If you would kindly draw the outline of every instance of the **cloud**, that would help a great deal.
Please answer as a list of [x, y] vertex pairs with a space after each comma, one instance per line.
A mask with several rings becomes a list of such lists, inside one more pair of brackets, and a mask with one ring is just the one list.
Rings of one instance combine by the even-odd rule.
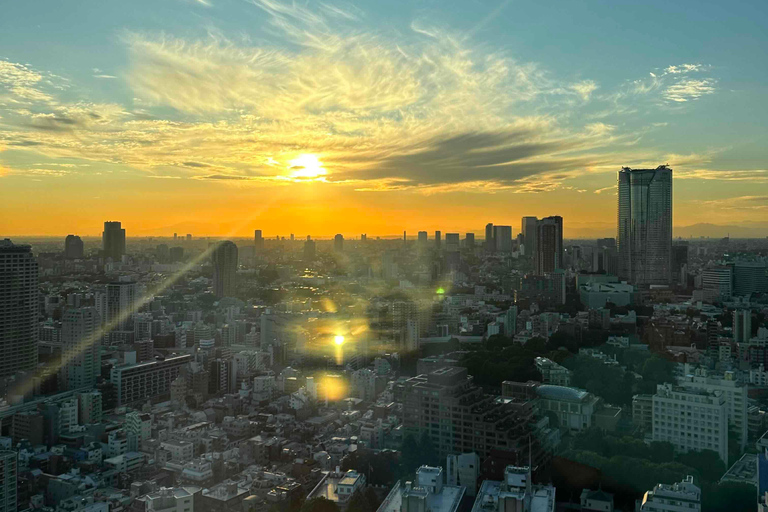
[[753, 210], [768, 210], [768, 196], [762, 195], [764, 196], [740, 196], [721, 199], [700, 201], [701, 204], [709, 208], [714, 208], [726, 210], [744, 210], [748, 211]]
[[668, 100], [675, 102], [684, 102], [698, 99], [705, 95], [713, 94], [715, 91], [715, 81], [709, 78], [697, 80], [695, 79], [682, 79], [671, 85], [664, 90], [664, 97]]

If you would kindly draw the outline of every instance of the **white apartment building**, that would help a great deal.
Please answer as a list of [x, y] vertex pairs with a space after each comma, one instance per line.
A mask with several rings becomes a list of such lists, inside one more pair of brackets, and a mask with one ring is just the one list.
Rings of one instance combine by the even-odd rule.
[[709, 392], [720, 391], [726, 400], [728, 412], [728, 421], [737, 433], [741, 450], [745, 449], [748, 438], [748, 390], [746, 385], [738, 381], [734, 372], [725, 372], [722, 376], [709, 374], [706, 368], [697, 368], [692, 375], [687, 375], [677, 380], [679, 385], [687, 389], [696, 389]]
[[652, 491], [647, 491], [642, 499], [636, 508], [637, 512], [700, 512], [701, 508], [701, 489], [693, 484], [693, 477], [689, 475], [681, 482], [670, 485], [657, 484]]
[[708, 449], [717, 452], [727, 467], [728, 463], [728, 404], [722, 391], [707, 391], [699, 389], [688, 389], [666, 383], [657, 385], [657, 393], [653, 397], [653, 430], [652, 437], [654, 441], [667, 441], [674, 445], [676, 450], [683, 451]]

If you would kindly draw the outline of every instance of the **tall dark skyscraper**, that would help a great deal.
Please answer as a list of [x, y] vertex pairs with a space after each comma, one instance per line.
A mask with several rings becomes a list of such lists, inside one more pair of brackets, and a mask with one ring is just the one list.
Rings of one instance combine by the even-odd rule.
[[115, 221], [109, 221], [104, 223], [104, 229], [102, 237], [104, 257], [107, 258], [111, 258], [115, 261], [119, 261], [125, 253], [126, 249], [126, 231], [121, 226], [121, 222]]
[[263, 248], [264, 244], [264, 240], [262, 234], [262, 230], [255, 230], [254, 233], [254, 245], [256, 250], [259, 250]]
[[493, 238], [495, 250], [497, 252], [512, 252], [512, 231], [511, 226], [505, 226], [493, 225]]
[[344, 238], [342, 234], [336, 234], [334, 238], [334, 250], [337, 252], [343, 252], [344, 244]]
[[435, 246], [438, 250], [439, 249], [441, 248], [442, 240], [441, 231], [435, 231]]
[[486, 250], [491, 252], [495, 249], [494, 236], [494, 226], [491, 222], [485, 225], [485, 246]]
[[672, 279], [672, 169], [660, 165], [657, 169], [632, 169], [625, 167], [618, 172], [618, 210], [617, 243], [619, 258], [619, 277], [635, 285], [668, 284]]
[[105, 293], [100, 295], [97, 299], [100, 319], [104, 328], [104, 334], [108, 342], [116, 344], [132, 343], [134, 339], [134, 326], [133, 317], [139, 297], [136, 282], [115, 282], [107, 284]]
[[465, 236], [464, 243], [464, 247], [468, 249], [474, 249], [475, 241], [475, 237], [474, 233], [466, 233]]
[[308, 238], [304, 243], [303, 252], [304, 261], [309, 262], [314, 261], [316, 256], [316, 245], [314, 241]]
[[541, 275], [553, 272], [557, 269], [562, 269], [564, 260], [563, 245], [563, 219], [559, 216], [552, 216], [541, 219], [537, 222], [536, 229], [536, 241], [535, 266], [536, 274]]
[[84, 250], [84, 246], [83, 242], [79, 236], [69, 234], [65, 240], [65, 244], [64, 255], [66, 259], [79, 259], [83, 258]]
[[220, 297], [231, 297], [235, 290], [236, 282], [236, 276], [238, 261], [238, 248], [232, 241], [222, 241], [214, 250], [212, 254], [213, 272], [213, 291], [215, 296]]
[[38, 300], [38, 264], [31, 251], [31, 247], [26, 245], [15, 245], [8, 239], [0, 241], [0, 377], [11, 375], [18, 371], [30, 371], [35, 369], [38, 361], [37, 343], [38, 327], [37, 322]]
[[522, 218], [521, 227], [521, 233], [523, 236], [524, 254], [528, 256], [535, 255], [536, 251], [536, 246], [535, 246], [537, 234], [536, 232], [536, 228], [538, 220], [537, 217], [527, 216]]

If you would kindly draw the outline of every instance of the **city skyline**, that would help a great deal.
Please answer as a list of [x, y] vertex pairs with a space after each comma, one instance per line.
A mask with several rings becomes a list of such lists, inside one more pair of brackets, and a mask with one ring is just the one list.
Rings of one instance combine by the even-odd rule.
[[[14, 2], [0, 25], [0, 179], [7, 198], [0, 207], [0, 232], [8, 235], [96, 234], [101, 218], [119, 218], [137, 236], [180, 231], [211, 235], [247, 236], [254, 221], [269, 233], [287, 225], [296, 232], [330, 235], [334, 232], [388, 235], [407, 229], [474, 231], [487, 222], [490, 209], [501, 225], [524, 216], [563, 215], [567, 238], [605, 236], [613, 233], [615, 174], [622, 166], [642, 168], [668, 164], [676, 171], [674, 228], [698, 225], [693, 235], [723, 236], [713, 225], [741, 226], [746, 234], [766, 229], [766, 196], [754, 185], [767, 184], [766, 153], [765, 66], [756, 66], [766, 35], [754, 21], [765, 17], [764, 4], [740, 3], [724, 14], [714, 5], [674, 8], [661, 2], [599, 10], [600, 16], [578, 5], [564, 5], [555, 13], [533, 4], [482, 1], [472, 5], [310, 3], [302, 5], [266, 0], [236, 2], [208, 1], [134, 5], [139, 14], [117, 5], [36, 6]], [[56, 29], [64, 14], [70, 30]], [[654, 26], [654, 36], [642, 32], [642, 26]], [[717, 45], [706, 34], [718, 32]]]

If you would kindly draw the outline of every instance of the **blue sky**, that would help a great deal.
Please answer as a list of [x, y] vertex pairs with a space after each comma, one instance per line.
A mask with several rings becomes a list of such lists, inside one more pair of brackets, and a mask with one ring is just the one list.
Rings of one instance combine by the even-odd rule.
[[[766, 165], [768, 2], [636, 2], [580, 1], [558, 2], [495, 1], [281, 2], [274, 0], [157, 0], [150, 2], [7, 2], [0, 20], [0, 178], [33, 215], [28, 226], [0, 223], [4, 231], [59, 232], [66, 226], [51, 224], [49, 208], [62, 207], [78, 193], [105, 209], [93, 191], [120, 182], [127, 193], [155, 188], [160, 177], [169, 193], [193, 194], [203, 183], [209, 193], [222, 196], [183, 215], [170, 205], [167, 212], [154, 206], [134, 220], [148, 233], [168, 225], [154, 220], [167, 215], [180, 224], [197, 217], [226, 215], [226, 204], [243, 204], [254, 194], [268, 195], [285, 208], [298, 196], [319, 201], [317, 217], [332, 218], [337, 199], [407, 218], [403, 211], [418, 210], [420, 226], [445, 220], [433, 195], [469, 208], [481, 197], [491, 205], [512, 204], [509, 217], [563, 205], [569, 225], [602, 232], [610, 231], [615, 173], [619, 166], [670, 163], [676, 171], [676, 225], [767, 221], [768, 173]], [[71, 222], [87, 232], [94, 222], [83, 214]], [[460, 230], [481, 219], [448, 219]], [[121, 207], [108, 213], [134, 216], [131, 208]], [[282, 222], [302, 223], [301, 218], [285, 217]], [[306, 230], [319, 229], [307, 220]]]

